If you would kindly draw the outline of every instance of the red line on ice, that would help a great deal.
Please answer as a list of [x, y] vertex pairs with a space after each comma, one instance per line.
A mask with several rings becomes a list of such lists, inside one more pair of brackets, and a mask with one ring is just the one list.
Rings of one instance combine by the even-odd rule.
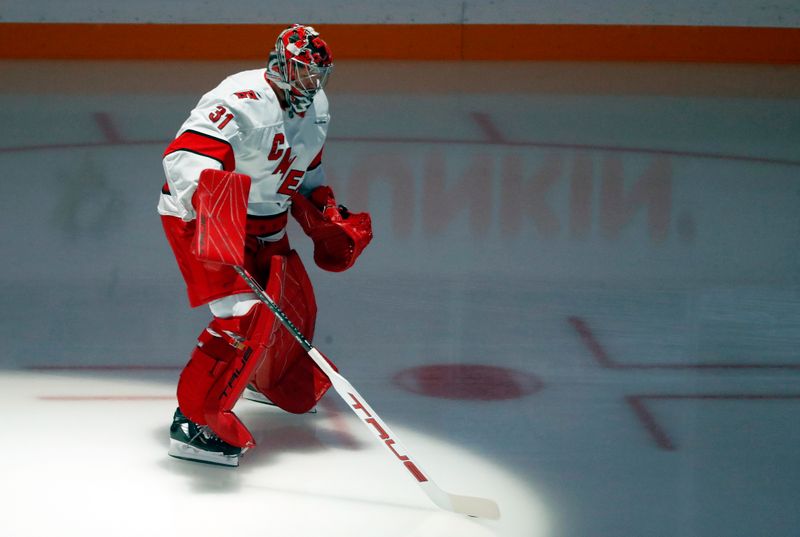
[[[328, 141], [346, 143], [373, 143], [416, 144], [431, 145], [435, 144], [456, 145], [496, 145], [508, 147], [525, 147], [529, 148], [642, 154], [730, 161], [789, 166], [800, 166], [800, 160], [773, 158], [754, 156], [707, 152], [698, 152], [639, 147], [568, 143], [541, 141], [476, 140], [429, 138], [425, 137], [402, 138], [380, 137], [330, 137]], [[150, 145], [166, 146], [170, 140], [126, 140], [124, 141], [111, 141], [32, 145], [12, 147], [0, 147], [0, 153], [7, 153], [71, 149]]]
[[94, 120], [103, 134], [107, 142], [115, 144], [124, 143], [124, 139], [120, 134], [109, 113], [105, 112], [95, 112], [93, 115]]
[[705, 401], [785, 401], [800, 400], [800, 394], [641, 394], [625, 396], [625, 399], [636, 415], [640, 422], [660, 448], [671, 451], [675, 451], [677, 447], [663, 427], [659, 425], [655, 417], [646, 404], [646, 400], [665, 401], [684, 401], [688, 400]]
[[660, 448], [672, 451], [677, 448], [664, 429], [659, 425], [654, 416], [649, 410], [645, 404], [642, 396], [626, 396], [625, 401], [632, 409], [640, 422]]
[[727, 363], [685, 363], [681, 364], [667, 363], [619, 363], [610, 356], [594, 334], [585, 319], [571, 315], [568, 319], [569, 324], [573, 327], [589, 350], [592, 356], [600, 366], [607, 369], [632, 370], [660, 369], [665, 370], [699, 370], [760, 369], [800, 370], [800, 364], [783, 364], [773, 363], [769, 364]]
[[176, 401], [175, 395], [125, 395], [121, 396], [113, 395], [97, 395], [93, 396], [87, 395], [52, 395], [48, 396], [38, 396], [37, 399], [47, 401], [69, 401], [73, 402], [88, 401], [165, 401], [169, 400]]
[[180, 370], [182, 366], [158, 365], [117, 365], [113, 364], [85, 365], [76, 364], [78, 365], [36, 365], [24, 367], [26, 370], [41, 371], [141, 371]]
[[480, 112], [471, 112], [471, 117], [478, 125], [488, 141], [496, 144], [506, 142], [505, 137], [503, 133], [493, 122], [488, 114]]
[[355, 449], [359, 447], [359, 443], [353, 434], [351, 434], [350, 429], [346, 421], [333, 403], [323, 398], [318, 405], [325, 410], [330, 418], [330, 420], [333, 425], [335, 436], [344, 447], [351, 449]]

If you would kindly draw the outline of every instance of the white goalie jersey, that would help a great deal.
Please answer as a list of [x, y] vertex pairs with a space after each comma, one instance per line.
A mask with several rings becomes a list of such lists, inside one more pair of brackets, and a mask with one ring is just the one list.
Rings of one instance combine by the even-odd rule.
[[235, 73], [203, 96], [164, 153], [163, 163], [166, 179], [158, 205], [158, 214], [175, 216], [187, 221], [195, 218], [192, 200], [202, 170], [210, 168], [246, 174], [252, 178], [248, 202], [248, 214], [263, 216], [277, 215], [288, 210], [291, 195], [300, 190], [307, 192], [325, 182], [320, 161], [329, 123], [328, 102], [323, 90], [317, 92], [309, 109], [301, 116], [289, 117], [289, 113], [281, 108], [277, 96], [265, 77], [266, 68]]

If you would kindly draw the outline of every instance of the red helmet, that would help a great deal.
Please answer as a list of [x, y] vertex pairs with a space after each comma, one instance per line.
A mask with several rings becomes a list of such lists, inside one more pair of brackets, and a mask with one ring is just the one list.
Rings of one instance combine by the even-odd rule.
[[329, 46], [319, 37], [319, 33], [313, 27], [295, 24], [280, 33], [276, 42], [275, 49], [277, 56], [277, 68], [281, 81], [286, 84], [293, 94], [308, 98], [312, 98], [316, 92], [324, 87], [333, 68], [333, 57]]

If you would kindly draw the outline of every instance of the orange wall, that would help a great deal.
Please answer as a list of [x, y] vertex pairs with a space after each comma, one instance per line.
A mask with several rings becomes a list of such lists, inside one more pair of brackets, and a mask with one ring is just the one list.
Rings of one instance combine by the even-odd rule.
[[[363, 24], [314, 25], [331, 45], [337, 59], [490, 60], [665, 61], [772, 63], [800, 63], [800, 28], [596, 25]], [[207, 60], [263, 58], [272, 45], [274, 37], [286, 25], [131, 24], [54, 23], [0, 23], [0, 58], [13, 59], [190, 59]]]

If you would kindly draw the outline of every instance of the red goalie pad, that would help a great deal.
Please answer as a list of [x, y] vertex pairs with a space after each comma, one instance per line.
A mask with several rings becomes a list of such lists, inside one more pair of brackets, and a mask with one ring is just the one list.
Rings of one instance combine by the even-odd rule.
[[232, 410], [252, 374], [266, 355], [266, 346], [270, 335], [267, 331], [273, 316], [264, 304], [256, 303], [244, 317], [214, 318], [208, 328], [199, 335], [197, 345], [188, 364], [181, 373], [177, 391], [178, 402], [182, 412], [191, 420], [200, 425], [208, 425], [225, 442], [242, 448], [254, 445], [254, 438]]
[[[331, 386], [330, 382], [326, 376], [307, 355], [288, 330], [275, 318], [271, 325], [271, 333], [265, 357], [251, 381], [255, 388], [284, 410], [294, 413], [304, 413], [312, 409]], [[317, 311], [312, 287], [299, 256], [293, 249], [288, 256], [273, 256], [270, 265], [270, 275], [265, 291], [287, 315], [294, 325], [310, 340], [313, 336]]]
[[310, 200], [299, 194], [293, 196], [291, 211], [305, 232], [314, 241], [314, 260], [319, 267], [327, 271], [340, 272], [350, 268], [372, 239], [371, 217], [368, 213], [351, 213], [342, 207], [337, 207], [331, 188], [323, 186], [313, 190]]
[[192, 252], [202, 261], [240, 266], [244, 264], [245, 231], [247, 212], [247, 204], [251, 180], [247, 175], [211, 169], [201, 171], [198, 187], [192, 200], [197, 214], [197, 227], [192, 245]]

